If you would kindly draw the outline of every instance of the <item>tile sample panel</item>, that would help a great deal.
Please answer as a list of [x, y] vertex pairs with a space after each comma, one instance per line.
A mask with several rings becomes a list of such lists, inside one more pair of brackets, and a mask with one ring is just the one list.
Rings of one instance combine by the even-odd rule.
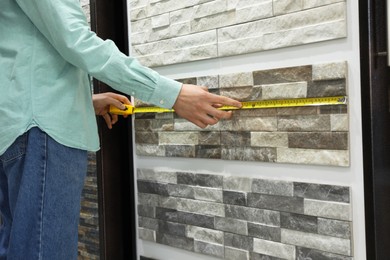
[[132, 2], [130, 6], [132, 54], [140, 60], [145, 66], [158, 66], [242, 54], [329, 40], [346, 37], [346, 0], [317, 1], [311, 0], [301, 0], [297, 1], [287, 0], [182, 0], [137, 0]]
[[[188, 172], [169, 172], [147, 169], [137, 169], [138, 193], [139, 238], [141, 239], [223, 259], [287, 259], [296, 260], [307, 259], [352, 260], [352, 238], [351, 192], [349, 187], [309, 183], [259, 179]], [[198, 190], [215, 195], [209, 196], [197, 196]]]
[[[229, 120], [223, 120], [215, 125], [202, 129], [183, 119], [177, 117], [174, 113], [152, 114], [136, 114], [135, 129], [136, 154], [142, 156], [154, 156], [200, 158], [281, 163], [307, 164], [341, 166], [349, 166], [349, 133], [347, 105], [331, 105], [331, 106], [255, 109], [234, 111], [234, 116]], [[215, 75], [184, 79], [178, 79], [183, 82], [209, 86], [209, 91], [244, 101], [339, 96], [347, 96], [347, 62], [330, 63], [237, 73], [225, 75]], [[146, 105], [137, 101], [136, 106]]]

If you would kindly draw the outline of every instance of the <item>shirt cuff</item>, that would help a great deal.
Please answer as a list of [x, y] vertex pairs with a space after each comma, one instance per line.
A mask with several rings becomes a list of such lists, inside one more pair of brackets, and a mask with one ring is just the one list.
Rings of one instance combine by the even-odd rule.
[[157, 86], [152, 95], [149, 101], [151, 103], [163, 108], [172, 108], [175, 103], [178, 96], [180, 92], [182, 85], [182, 83], [176, 81], [163, 76], [160, 76], [160, 77], [157, 83]]

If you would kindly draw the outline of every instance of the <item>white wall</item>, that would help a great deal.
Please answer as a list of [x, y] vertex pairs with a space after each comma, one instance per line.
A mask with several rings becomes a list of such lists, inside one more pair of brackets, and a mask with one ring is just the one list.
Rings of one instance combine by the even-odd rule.
[[[214, 174], [235, 175], [250, 177], [329, 184], [347, 186], [351, 187], [353, 212], [353, 241], [354, 259], [359, 260], [366, 259], [365, 239], [364, 199], [361, 115], [359, 32], [358, 1], [347, 1], [348, 37], [343, 39], [257, 53], [182, 64], [172, 65], [155, 69], [163, 75], [174, 78], [181, 78], [204, 75], [232, 73], [242, 71], [257, 70], [340, 61], [347, 61], [349, 70], [348, 81], [349, 110], [350, 122], [350, 167], [334, 167], [253, 162], [229, 161], [202, 159], [139, 157], [135, 155], [135, 168], [163, 168], [179, 170], [202, 172], [210, 172]], [[195, 260], [199, 259], [206, 260], [217, 259], [146, 241], [138, 240], [138, 253], [143, 255], [161, 260], [174, 260], [178, 259]]]

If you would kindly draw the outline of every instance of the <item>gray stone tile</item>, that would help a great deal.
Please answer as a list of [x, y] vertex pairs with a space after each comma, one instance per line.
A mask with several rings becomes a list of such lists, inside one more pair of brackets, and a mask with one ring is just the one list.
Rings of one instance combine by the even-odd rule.
[[304, 213], [307, 215], [317, 216], [320, 217], [333, 219], [350, 221], [352, 217], [352, 212], [351, 205], [346, 203], [337, 202], [333, 202], [318, 200], [304, 199]]
[[138, 215], [141, 216], [151, 218], [155, 218], [156, 216], [156, 209], [157, 208], [146, 205], [137, 205]]
[[248, 235], [248, 231], [247, 222], [245, 221], [231, 218], [227, 218], [215, 217], [215, 228], [218, 230], [224, 231], [237, 234], [244, 235]]
[[346, 105], [331, 105], [327, 106], [320, 106], [319, 109], [320, 114], [347, 114], [348, 112], [348, 106]]
[[198, 253], [203, 253], [201, 254], [209, 255], [221, 258], [225, 257], [224, 256], [224, 246], [216, 244], [213, 244], [195, 240], [194, 243], [194, 251]]
[[351, 239], [352, 222], [334, 220], [330, 219], [320, 218], [318, 220], [318, 233], [322, 235], [325, 235], [337, 237], [349, 239]]
[[194, 78], [186, 78], [178, 79], [176, 80], [182, 83], [185, 84], [197, 85], [198, 84], [197, 82], [197, 78], [193, 77]]
[[276, 148], [251, 147], [222, 147], [222, 152], [221, 159], [226, 160], [252, 161], [267, 162], [275, 162], [276, 160]]
[[140, 239], [150, 241], [152, 242], [156, 242], [156, 231], [148, 229], [143, 228], [139, 228], [138, 231], [138, 235]]
[[287, 229], [295, 230], [304, 232], [317, 233], [318, 231], [318, 222], [317, 217], [291, 213], [283, 212], [281, 212], [281, 227]]
[[161, 207], [171, 208], [172, 209], [176, 209], [180, 211], [195, 213], [206, 215], [218, 216], [223, 217], [225, 216], [225, 212], [224, 205], [220, 203], [201, 201], [190, 199], [171, 197], [161, 197]]
[[194, 240], [191, 238], [176, 236], [168, 234], [162, 233], [157, 232], [156, 238], [156, 242], [162, 244], [182, 249], [190, 251], [194, 251]]
[[218, 132], [214, 131], [207, 131], [203, 132], [200, 132], [199, 135], [199, 144], [202, 145], [206, 145], [210, 146], [215, 145], [220, 145], [221, 143], [221, 136], [219, 130]]
[[349, 187], [344, 186], [328, 185], [318, 184], [306, 183], [294, 182], [294, 195], [298, 197], [321, 200], [341, 202], [350, 203], [350, 191]]
[[177, 179], [176, 172], [156, 171], [152, 169], [142, 169], [138, 168], [137, 171], [137, 178], [141, 180], [146, 180], [164, 183], [177, 183]]
[[159, 142], [158, 133], [156, 132], [143, 132], [137, 131], [135, 134], [135, 142], [139, 144], [153, 144], [157, 145]]
[[242, 192], [246, 192], [251, 191], [252, 182], [252, 178], [241, 177], [235, 176], [224, 176], [223, 181], [223, 189], [226, 190], [230, 190]]
[[195, 239], [193, 240], [216, 244], [223, 245], [224, 243], [224, 233], [225, 232], [212, 229], [204, 228], [195, 226], [187, 225], [186, 229], [187, 231], [186, 237], [193, 238]]
[[167, 184], [161, 183], [156, 183], [142, 180], [138, 180], [137, 183], [138, 192], [145, 193], [155, 194], [165, 196], [169, 196], [168, 188]]
[[197, 80], [197, 85], [204, 86], [208, 88], [209, 89], [215, 89], [219, 88], [219, 76], [217, 75], [213, 75], [215, 76], [208, 76], [198, 77]]
[[253, 251], [253, 238], [246, 236], [225, 232], [224, 238], [225, 246], [230, 247], [241, 249], [249, 251]]
[[183, 224], [170, 222], [159, 220], [158, 223], [158, 232], [161, 233], [169, 234], [177, 236], [182, 236], [182, 237], [186, 236], [186, 226]]
[[349, 150], [317, 150], [313, 149], [285, 148], [277, 148], [277, 162], [280, 163], [308, 164], [317, 165], [324, 165], [337, 166], [344, 167], [349, 166]]
[[161, 201], [161, 197], [158, 195], [154, 194], [138, 193], [138, 204], [143, 205], [147, 205], [152, 207], [156, 207], [160, 206]]
[[344, 79], [339, 79], [337, 80], [333, 80], [315, 81], [309, 82], [307, 93], [307, 97], [320, 97], [339, 96], [344, 96], [347, 94], [346, 91], [346, 80]]
[[222, 204], [223, 200], [222, 189], [220, 188], [215, 188], [197, 187], [193, 187], [194, 191], [194, 196], [196, 200], [208, 201], [217, 202], [221, 202]]
[[225, 258], [223, 259], [232, 260], [249, 260], [249, 251], [239, 249], [228, 247], [225, 246]]
[[347, 256], [351, 256], [352, 251], [351, 250], [351, 241], [348, 239], [338, 238], [334, 237], [315, 234], [296, 231], [286, 229], [282, 229], [282, 243], [303, 247], [310, 248], [332, 253], [339, 254]]
[[194, 158], [196, 154], [196, 146], [194, 145], [165, 145], [165, 156], [168, 157], [177, 157]]
[[[136, 132], [150, 132], [169, 131], [173, 131], [173, 122], [174, 124], [173, 118], [171, 119], [157, 119], [151, 118], [153, 119], [136, 119], [134, 125]], [[155, 117], [155, 115], [151, 114], [147, 114], [149, 115]]]
[[183, 172], [178, 172], [177, 175], [178, 184], [183, 184], [195, 186], [202, 186], [207, 187], [222, 188], [223, 182], [223, 176], [207, 174], [198, 174]]
[[305, 107], [295, 107], [281, 108], [277, 108], [277, 115], [283, 116], [296, 115], [317, 115], [318, 113], [318, 107], [307, 106]]
[[295, 246], [287, 244], [271, 241], [255, 238], [254, 239], [254, 246], [253, 250], [254, 252], [266, 255], [277, 257], [279, 257], [283, 259], [291, 260], [295, 260], [296, 251]]
[[156, 218], [163, 220], [181, 223], [185, 224], [190, 225], [207, 228], [214, 228], [214, 217], [205, 215], [202, 215], [194, 213], [183, 212], [172, 209], [167, 209], [158, 207], [157, 209], [156, 207]]
[[228, 191], [224, 190], [223, 193], [223, 203], [226, 204], [238, 205], [242, 206], [246, 206], [247, 204], [246, 193], [242, 192]]
[[158, 229], [159, 223], [158, 225], [158, 220], [156, 219], [143, 217], [139, 217], [138, 220], [138, 225], [139, 227], [148, 229], [157, 231]]
[[221, 133], [221, 145], [229, 147], [237, 147], [250, 146], [250, 141], [251, 137], [250, 132], [242, 132], [244, 131], [236, 132], [228, 131], [224, 131], [222, 132]]
[[288, 196], [292, 197], [293, 195], [293, 182], [279, 181], [275, 180], [257, 179], [253, 179], [252, 182], [252, 192], [257, 193], [272, 195]]
[[280, 226], [280, 212], [276, 211], [260, 209], [246, 207], [230, 205], [226, 205], [225, 208], [226, 212], [225, 213], [225, 217], [234, 218], [248, 221], [262, 224], [267, 225], [276, 226]]
[[254, 79], [254, 84], [257, 85], [271, 84], [291, 82], [311, 81], [312, 77], [312, 66], [302, 66], [300, 67], [293, 67], [276, 69], [257, 71], [253, 71]]
[[288, 147], [291, 148], [316, 149], [341, 150], [348, 150], [349, 144], [348, 133], [342, 133], [336, 132], [338, 133], [330, 132], [326, 133], [322, 132], [314, 132], [310, 133], [288, 133]]
[[353, 260], [353, 257], [339, 255], [318, 250], [307, 248], [300, 247], [296, 247], [297, 251], [296, 253], [297, 253], [296, 259], [299, 260], [315, 259], [316, 260]]
[[167, 187], [168, 192], [169, 196], [185, 198], [195, 198], [195, 195], [193, 187], [187, 185], [175, 184], [168, 184]]
[[165, 152], [165, 147], [157, 145], [145, 144], [138, 144], [137, 142], [136, 147], [136, 154], [139, 156], [165, 156], [166, 150]]
[[217, 159], [221, 159], [221, 148], [220, 146], [212, 145], [199, 145], [197, 146], [196, 147], [196, 158], [200, 158]]
[[263, 254], [254, 253], [256, 252], [251, 252], [250, 255], [250, 259], [253, 260], [286, 260], [281, 258], [265, 255]]
[[298, 116], [280, 116], [278, 119], [278, 131], [297, 132], [302, 132], [325, 131], [330, 131], [331, 127], [330, 120], [330, 115], [316, 115], [318, 116], [310, 115], [300, 115]]
[[270, 226], [257, 224], [255, 223], [248, 222], [248, 235], [252, 237], [268, 240], [278, 242], [282, 241], [281, 240], [281, 231], [280, 227]]
[[304, 202], [303, 198], [291, 197], [271, 195], [267, 195], [254, 193], [248, 193], [248, 206], [263, 209], [267, 209], [281, 211], [297, 213], [304, 213]]

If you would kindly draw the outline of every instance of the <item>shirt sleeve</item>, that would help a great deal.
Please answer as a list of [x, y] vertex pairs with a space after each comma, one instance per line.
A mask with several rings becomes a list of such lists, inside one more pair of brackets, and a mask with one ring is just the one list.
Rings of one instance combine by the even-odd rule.
[[122, 92], [136, 97], [146, 102], [170, 109], [174, 104], [181, 88], [181, 83], [165, 77], [150, 69], [141, 65], [136, 59], [122, 54], [111, 40], [103, 40], [90, 30], [83, 11], [78, 0], [15, 0], [20, 7], [38, 29], [66, 61], [83, 70], [101, 81]]

